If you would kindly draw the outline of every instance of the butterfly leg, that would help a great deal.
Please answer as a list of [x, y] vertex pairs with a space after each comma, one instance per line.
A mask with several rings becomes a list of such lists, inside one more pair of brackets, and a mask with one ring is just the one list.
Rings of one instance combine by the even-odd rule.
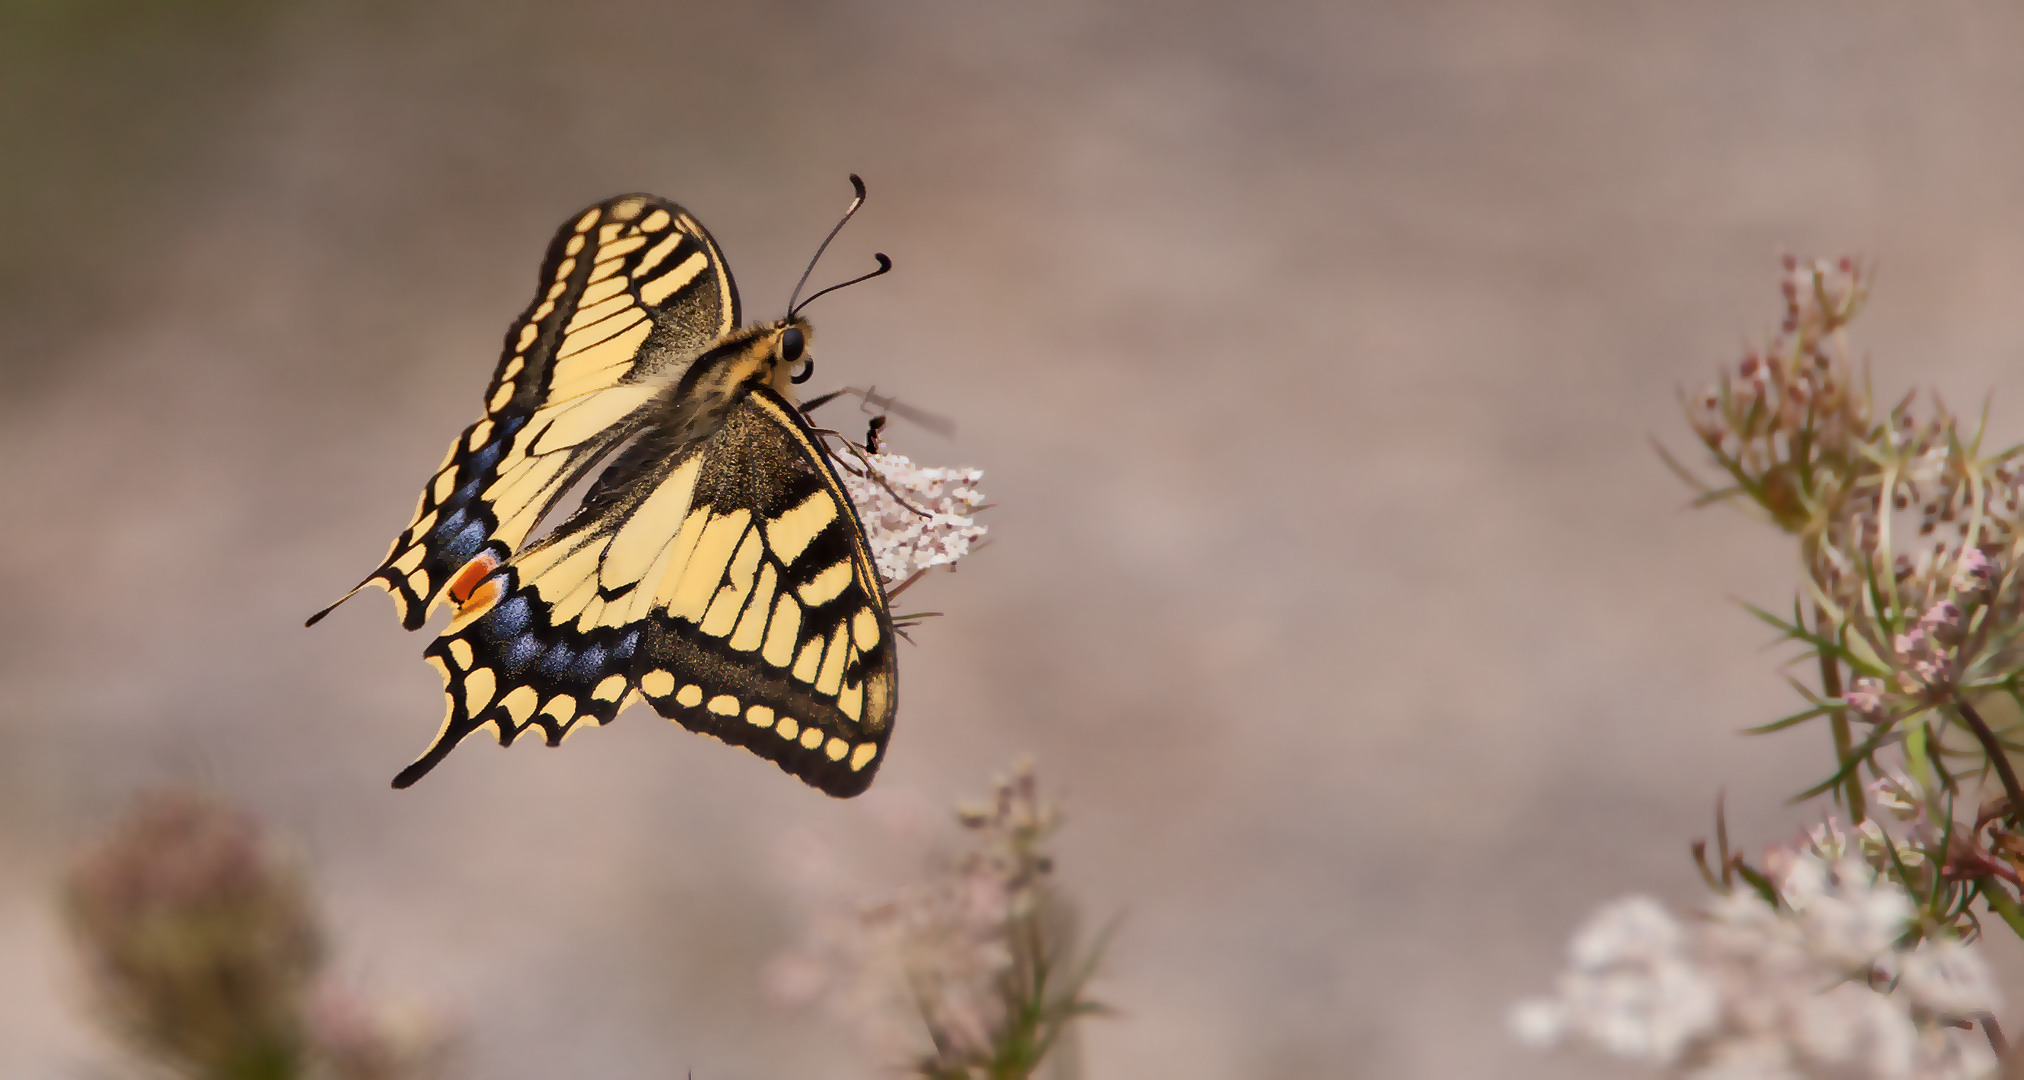
[[848, 392], [848, 388], [828, 392], [800, 404], [799, 409], [804, 415], [811, 413], [817, 408]]

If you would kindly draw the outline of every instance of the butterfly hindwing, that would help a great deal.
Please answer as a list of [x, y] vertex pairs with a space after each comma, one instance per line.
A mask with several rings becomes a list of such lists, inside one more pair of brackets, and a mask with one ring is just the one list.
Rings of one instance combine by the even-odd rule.
[[430, 769], [465, 735], [491, 724], [503, 743], [537, 725], [553, 744], [584, 722], [606, 723], [635, 695], [683, 726], [750, 749], [833, 796], [855, 795], [869, 784], [881, 760], [896, 707], [896, 654], [892, 624], [861, 525], [821, 446], [795, 409], [769, 387], [752, 388], [710, 435], [683, 446], [656, 446], [651, 428], [640, 436], [653, 455], [620, 455], [571, 518], [541, 542], [459, 587], [469, 600], [426, 655], [446, 676], [447, 713], [435, 744], [395, 782], [403, 787]]
[[485, 394], [485, 415], [460, 434], [422, 493], [413, 519], [366, 582], [389, 591], [405, 628], [419, 628], [458, 570], [482, 554], [500, 563], [521, 543], [574, 479], [633, 431], [653, 389], [642, 380], [680, 371], [738, 324], [737, 296], [728, 268], [709, 233], [678, 205], [655, 196], [634, 194], [601, 201], [562, 226], [548, 248], [535, 298], [508, 331], [503, 355]]

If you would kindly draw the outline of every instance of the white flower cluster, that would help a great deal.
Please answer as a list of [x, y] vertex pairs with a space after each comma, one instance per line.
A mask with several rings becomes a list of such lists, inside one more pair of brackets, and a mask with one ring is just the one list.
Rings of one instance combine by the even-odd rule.
[[1603, 907], [1576, 933], [1555, 997], [1521, 1003], [1510, 1016], [1512, 1031], [1524, 1042], [1541, 1048], [1580, 1043], [1698, 1080], [1795, 1080], [1828, 1076], [1882, 1080], [1965, 1080], [1990, 1075], [1998, 1063], [1981, 1033], [1951, 1025], [1987, 1015], [1999, 1004], [1993, 980], [1980, 954], [1953, 938], [1924, 939], [1916, 948], [1897, 948], [1914, 910], [1903, 888], [1879, 875], [1831, 830], [1819, 830], [1813, 850], [1774, 852], [1765, 867], [1784, 903], [1778, 908], [1741, 886], [1684, 924], [1648, 897], [1629, 897]]
[[922, 468], [899, 454], [866, 454], [863, 459], [885, 482], [841, 469], [842, 480], [864, 526], [879, 574], [888, 582], [900, 582], [931, 567], [953, 563], [968, 553], [973, 542], [987, 530], [970, 517], [985, 503], [975, 485], [982, 475], [981, 470], [964, 468]]

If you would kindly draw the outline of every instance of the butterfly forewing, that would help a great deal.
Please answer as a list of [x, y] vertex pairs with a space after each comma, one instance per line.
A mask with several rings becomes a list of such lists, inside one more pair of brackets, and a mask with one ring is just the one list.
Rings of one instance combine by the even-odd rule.
[[507, 333], [503, 355], [485, 394], [485, 415], [459, 435], [421, 495], [413, 520], [392, 545], [383, 564], [360, 585], [379, 585], [392, 595], [404, 627], [418, 629], [457, 571], [482, 554], [501, 562], [522, 542], [574, 479], [638, 427], [637, 415], [653, 391], [641, 379], [678, 372], [738, 324], [737, 297], [727, 266], [706, 230], [674, 202], [636, 193], [599, 202], [562, 226], [547, 250], [535, 298]]

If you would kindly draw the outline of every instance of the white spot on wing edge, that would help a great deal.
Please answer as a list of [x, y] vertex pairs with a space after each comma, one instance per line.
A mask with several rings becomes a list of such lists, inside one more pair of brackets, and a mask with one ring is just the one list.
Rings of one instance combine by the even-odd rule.
[[[427, 552], [425, 545], [416, 544], [389, 565], [390, 569], [397, 571], [404, 575], [416, 570], [426, 558]], [[420, 531], [426, 526], [418, 524], [413, 531]]]
[[534, 714], [540, 700], [539, 693], [533, 686], [522, 685], [513, 689], [501, 699], [500, 707], [506, 711], [516, 729], [524, 727]]
[[881, 632], [878, 619], [871, 607], [863, 607], [853, 616], [851, 627], [854, 642], [860, 652], [870, 651], [880, 640]]
[[479, 668], [466, 675], [463, 681], [464, 697], [467, 715], [473, 717], [482, 712], [491, 701], [496, 691], [496, 678], [491, 668]]

